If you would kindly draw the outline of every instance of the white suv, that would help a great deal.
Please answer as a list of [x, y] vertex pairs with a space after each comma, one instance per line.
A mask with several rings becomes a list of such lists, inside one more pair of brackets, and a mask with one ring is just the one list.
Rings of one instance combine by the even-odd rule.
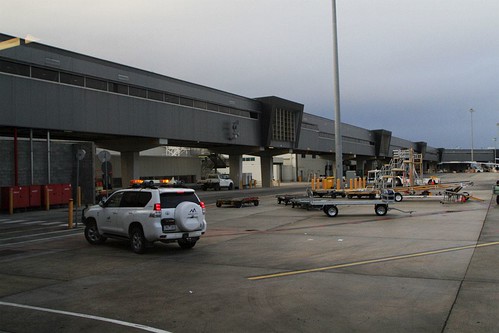
[[137, 253], [144, 253], [148, 245], [156, 241], [167, 242], [178, 242], [179, 246], [185, 249], [192, 248], [206, 231], [207, 225], [205, 218], [206, 211], [204, 203], [200, 201], [193, 189], [175, 188], [152, 188], [133, 188], [116, 191], [106, 200], [84, 210], [83, 219], [85, 226], [85, 237], [90, 244], [101, 244], [109, 237], [129, 240], [132, 250]]

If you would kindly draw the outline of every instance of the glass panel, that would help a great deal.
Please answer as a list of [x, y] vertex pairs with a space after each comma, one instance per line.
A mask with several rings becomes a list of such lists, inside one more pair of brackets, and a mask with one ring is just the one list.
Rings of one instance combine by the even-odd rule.
[[128, 96], [128, 86], [126, 85], [119, 84], [117, 83], [109, 82], [109, 91], [121, 94], [127, 94]]
[[156, 100], [163, 101], [163, 93], [161, 92], [156, 91], [148, 90], [148, 96], [146, 96], [150, 99]]
[[180, 97], [180, 103], [181, 105], [190, 106], [192, 107], [193, 105], [193, 100], [188, 98]]
[[169, 94], [165, 94], [165, 102], [176, 104], [179, 104], [179, 96]]
[[102, 80], [86, 77], [86, 87], [94, 89], [102, 90], [107, 91], [107, 82]]
[[32, 67], [32, 77], [35, 78], [52, 81], [58, 82], [59, 80], [59, 72], [43, 68], [36, 67]]
[[28, 65], [25, 65], [11, 62], [2, 60], [0, 60], [0, 72], [1, 72], [20, 75], [25, 76], [29, 76], [30, 74], [30, 70]]
[[129, 89], [129, 93], [131, 96], [135, 96], [139, 97], [146, 98], [147, 93], [146, 90], [141, 88], [130, 86]]
[[60, 82], [63, 83], [79, 86], [84, 86], [84, 77], [68, 73], [61, 72], [60, 75]]

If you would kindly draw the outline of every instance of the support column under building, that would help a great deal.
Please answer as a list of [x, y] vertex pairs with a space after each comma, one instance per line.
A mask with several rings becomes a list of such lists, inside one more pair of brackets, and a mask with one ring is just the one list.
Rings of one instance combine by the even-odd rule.
[[128, 186], [130, 180], [140, 178], [139, 157], [139, 152], [121, 152], [121, 172], [122, 184], [124, 187]]
[[365, 156], [356, 156], [356, 169], [357, 175], [362, 177], [367, 176], [367, 169], [366, 171], [367, 160]]
[[242, 155], [229, 155], [229, 159], [230, 177], [234, 182], [234, 186], [237, 188], [242, 189]]
[[272, 187], [273, 185], [272, 179], [273, 163], [273, 157], [271, 156], [261, 156], [261, 171], [262, 183], [262, 187]]

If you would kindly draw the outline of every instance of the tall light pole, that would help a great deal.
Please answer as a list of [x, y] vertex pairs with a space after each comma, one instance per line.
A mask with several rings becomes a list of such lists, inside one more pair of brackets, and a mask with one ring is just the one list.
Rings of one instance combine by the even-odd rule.
[[493, 164], [494, 162], [494, 167], [495, 169], [495, 164], [497, 163], [496, 159], [497, 161], [497, 152], [496, 154], [497, 148], [497, 138], [495, 138], [497, 137], [493, 138], [494, 144], [494, 159]]
[[333, 48], [333, 65], [334, 87], [334, 99], [335, 119], [335, 123], [334, 127], [335, 131], [335, 152], [336, 174], [336, 179], [340, 179], [340, 186], [343, 190], [344, 185], [342, 180], [343, 178], [343, 165], [341, 127], [340, 112], [340, 101], [339, 78], [338, 46], [337, 33], [336, 6], [336, 1], [332, 0], [332, 26]]
[[471, 162], [475, 161], [474, 160], [474, 154], [473, 150], [474, 146], [473, 140], [473, 113], [476, 111], [473, 109], [471, 107], [469, 111], [471, 115]]
[[[497, 124], [496, 122], [496, 126], [498, 130], [498, 132], [497, 130], [498, 135], [496, 139], [495, 145], [494, 149], [495, 148], [494, 152], [495, 154], [494, 153], [495, 158], [494, 159], [494, 163], [498, 164], [497, 157], [497, 138], [499, 138], [499, 121]], [[495, 169], [498, 170], [499, 170], [499, 169]]]

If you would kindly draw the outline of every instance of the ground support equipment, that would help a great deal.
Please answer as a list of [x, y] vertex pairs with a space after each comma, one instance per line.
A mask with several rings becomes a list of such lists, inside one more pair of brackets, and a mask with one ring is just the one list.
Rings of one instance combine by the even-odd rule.
[[[374, 205], [374, 209], [377, 216], [383, 216], [387, 214], [388, 210], [394, 209], [396, 208], [389, 208], [389, 204], [394, 203], [395, 201], [394, 196], [394, 192], [391, 190], [385, 190], [381, 195], [381, 199], [369, 200], [311, 200], [308, 204], [308, 208], [322, 209], [325, 214], [330, 217], [336, 217], [339, 211], [337, 206], [344, 205], [348, 206], [357, 205]], [[396, 210], [406, 213], [412, 214], [412, 211], [407, 212], [397, 209]]]
[[283, 204], [288, 205], [291, 201], [292, 200], [301, 197], [305, 198], [304, 196], [300, 196], [292, 194], [285, 194], [281, 195], [276, 195], [277, 200], [278, 204], [285, 203]]
[[258, 206], [259, 204], [259, 198], [257, 197], [246, 197], [242, 198], [222, 199], [217, 199], [216, 204], [217, 207], [221, 207], [223, 205], [229, 205], [237, 207], [235, 208], [239, 208], [244, 205], [253, 204], [254, 206]]
[[453, 189], [449, 189], [445, 190], [443, 199], [441, 202], [442, 204], [449, 203], [463, 203], [469, 200], [471, 195], [467, 192], [460, 192], [463, 186], [459, 186]]
[[346, 195], [345, 191], [340, 191], [332, 189], [328, 190], [325, 190], [317, 189], [312, 191], [313, 196], [322, 198], [323, 197], [329, 197], [333, 198], [340, 197], [344, 198]]

